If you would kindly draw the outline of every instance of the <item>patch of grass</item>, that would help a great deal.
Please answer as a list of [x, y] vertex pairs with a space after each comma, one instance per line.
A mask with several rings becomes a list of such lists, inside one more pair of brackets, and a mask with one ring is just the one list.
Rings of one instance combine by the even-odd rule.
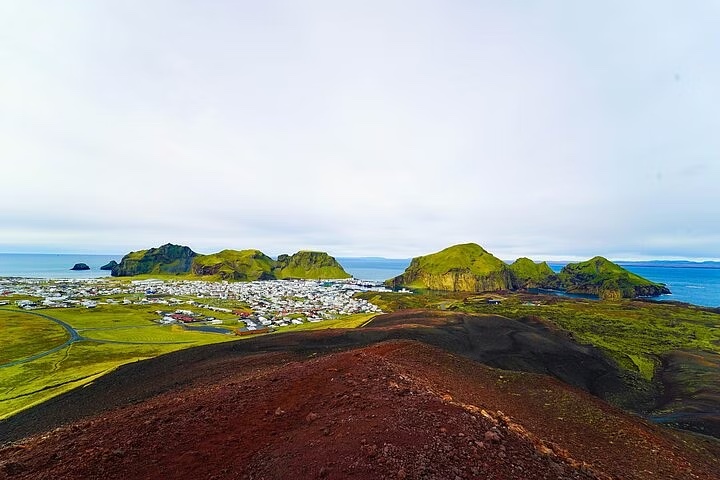
[[184, 329], [181, 325], [150, 325], [148, 326], [124, 327], [100, 329], [84, 330], [79, 331], [85, 338], [95, 340], [102, 340], [116, 342], [125, 342], [151, 344], [159, 343], [176, 344], [190, 343], [199, 344], [214, 343], [208, 341], [208, 336], [213, 334]]
[[378, 314], [372, 313], [370, 314], [356, 314], [339, 317], [335, 319], [324, 320], [319, 322], [306, 322], [301, 325], [292, 325], [285, 327], [280, 327], [275, 330], [278, 332], [291, 332], [315, 330], [339, 328], [356, 328], [363, 325]]
[[470, 294], [466, 293], [457, 293], [445, 292], [422, 291], [413, 294], [390, 292], [363, 292], [355, 294], [354, 297], [364, 299], [379, 307], [385, 312], [391, 312], [399, 310], [427, 308], [435, 308], [443, 310], [452, 307], [457, 301], [461, 302]]
[[0, 310], [0, 332], [2, 332], [2, 346], [0, 350], [0, 365], [13, 361], [29, 357], [40, 352], [46, 351], [63, 344], [69, 339], [69, 334], [59, 325], [47, 319], [19, 311]]
[[89, 309], [85, 308], [67, 308], [45, 309], [40, 312], [66, 322], [76, 329], [111, 327], [152, 325], [154, 320], [160, 318], [153, 311], [162, 309], [163, 305], [127, 305], [116, 304], [112, 305], [100, 305], [96, 308]]

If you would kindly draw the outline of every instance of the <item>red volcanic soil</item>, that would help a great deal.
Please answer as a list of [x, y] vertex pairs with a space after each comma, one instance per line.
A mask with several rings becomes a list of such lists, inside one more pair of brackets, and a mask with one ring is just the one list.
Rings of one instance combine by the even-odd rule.
[[270, 479], [274, 478], [437, 479], [718, 479], [718, 443], [655, 426], [623, 412], [582, 391], [542, 375], [494, 369], [415, 341], [391, 341], [321, 356], [303, 356], [297, 353], [262, 353], [224, 359], [222, 376], [210, 375], [133, 405], [128, 405], [0, 448], [0, 479]]

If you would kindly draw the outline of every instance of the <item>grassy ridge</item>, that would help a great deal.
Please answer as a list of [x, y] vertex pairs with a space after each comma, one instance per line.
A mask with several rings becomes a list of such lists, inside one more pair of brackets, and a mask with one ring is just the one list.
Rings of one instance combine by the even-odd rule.
[[258, 250], [224, 250], [218, 253], [207, 255], [199, 255], [193, 259], [192, 267], [192, 273], [196, 275], [211, 275], [226, 280], [234, 280], [251, 281], [261, 279], [272, 278], [272, 270], [275, 265], [274, 260]]

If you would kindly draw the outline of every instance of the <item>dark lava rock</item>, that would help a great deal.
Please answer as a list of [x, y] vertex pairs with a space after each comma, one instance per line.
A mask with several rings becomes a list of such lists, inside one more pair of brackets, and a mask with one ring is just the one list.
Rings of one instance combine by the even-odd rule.
[[90, 268], [87, 264], [83, 263], [76, 263], [71, 269], [71, 270], [78, 271], [86, 270], [90, 270]]
[[119, 264], [114, 260], [111, 260], [111, 261], [104, 265], [100, 267], [100, 270], [111, 270]]

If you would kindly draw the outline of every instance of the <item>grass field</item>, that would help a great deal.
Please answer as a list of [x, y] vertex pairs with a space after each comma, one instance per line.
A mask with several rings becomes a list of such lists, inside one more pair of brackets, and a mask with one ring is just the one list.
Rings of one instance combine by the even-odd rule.
[[0, 331], [2, 335], [2, 348], [0, 348], [0, 365], [13, 361], [28, 357], [39, 351], [49, 350], [66, 342], [70, 337], [66, 330], [59, 325], [42, 318], [28, 315], [22, 312], [2, 311], [0, 315]]
[[282, 332], [307, 331], [312, 330], [316, 330], [336, 328], [356, 328], [362, 326], [378, 314], [372, 313], [370, 314], [359, 314], [349, 315], [330, 320], [326, 320], [319, 322], [307, 322], [300, 325], [291, 325], [284, 327], [280, 327], [275, 331]]

